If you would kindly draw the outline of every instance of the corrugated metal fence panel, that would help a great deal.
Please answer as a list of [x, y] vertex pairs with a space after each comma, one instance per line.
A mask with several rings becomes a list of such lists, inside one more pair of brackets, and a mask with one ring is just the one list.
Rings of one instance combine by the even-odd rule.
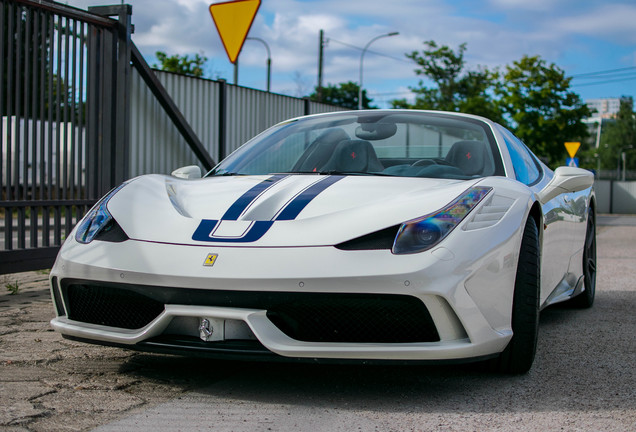
[[611, 199], [610, 195], [611, 187], [611, 182], [608, 180], [596, 180], [594, 184], [594, 188], [596, 196], [597, 208], [597, 213], [610, 213], [610, 205]]
[[612, 200], [613, 198], [613, 213], [622, 214], [636, 214], [636, 182], [618, 182], [614, 182]]
[[[152, 173], [160, 173], [167, 174], [181, 166], [199, 164], [198, 160], [177, 130], [138, 73], [133, 69], [132, 91], [131, 148], [131, 176]], [[218, 116], [216, 108], [218, 104], [218, 83], [212, 81], [195, 79], [170, 73], [156, 72], [159, 79], [195, 132], [216, 161], [218, 155], [216, 144], [218, 140]]]
[[228, 154], [253, 137], [273, 125], [288, 118], [304, 115], [304, 100], [237, 86], [227, 85], [227, 125], [226, 154]]
[[213, 81], [164, 72], [154, 71], [186, 119], [214, 160], [218, 160], [218, 151], [217, 147], [219, 130], [218, 123], [219, 91], [220, 83]]
[[[131, 155], [130, 166], [130, 175], [135, 176], [150, 173], [167, 173], [171, 171], [167, 166], [170, 158], [171, 169], [174, 162], [175, 168], [181, 161], [172, 160], [172, 154], [179, 145], [180, 137], [176, 128], [160, 105], [135, 69], [132, 69], [131, 98], [131, 140], [130, 151]], [[195, 159], [193, 154], [190, 159]]]
[[337, 106], [321, 103], [314, 102], [310, 102], [310, 110], [309, 114], [313, 114], [331, 112], [346, 111], [350, 109]]
[[[177, 167], [199, 163], [195, 157], [135, 69], [133, 69], [132, 91], [131, 148], [131, 177], [148, 173], [169, 173]], [[253, 137], [275, 124], [287, 119], [304, 115], [306, 101], [302, 99], [243, 87], [226, 84], [226, 143], [225, 154], [227, 155]], [[191, 77], [160, 71], [155, 71], [158, 78], [214, 160], [218, 161], [220, 95], [222, 83], [216, 81]], [[344, 108], [313, 102], [309, 102], [309, 114], [346, 110]]]

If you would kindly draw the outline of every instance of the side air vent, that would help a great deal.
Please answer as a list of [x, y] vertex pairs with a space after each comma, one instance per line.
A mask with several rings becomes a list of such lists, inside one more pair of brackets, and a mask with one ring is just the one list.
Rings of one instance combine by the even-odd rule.
[[356, 250], [388, 250], [392, 249], [395, 238], [399, 230], [400, 226], [399, 225], [388, 228], [363, 236], [341, 243], [335, 246], [337, 248], [343, 250], [355, 251]]
[[474, 230], [493, 226], [502, 219], [514, 203], [514, 199], [497, 195], [492, 195], [485, 203], [472, 217], [464, 227], [465, 232], [466, 231]]

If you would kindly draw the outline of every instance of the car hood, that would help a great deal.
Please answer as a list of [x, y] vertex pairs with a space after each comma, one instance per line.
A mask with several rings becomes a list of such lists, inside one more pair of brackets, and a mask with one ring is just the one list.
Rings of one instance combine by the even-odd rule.
[[179, 244], [233, 246], [312, 246], [333, 245], [432, 213], [442, 208], [479, 181], [367, 176], [286, 175], [213, 177], [195, 180], [184, 180], [161, 175], [148, 175], [135, 178], [108, 201], [108, 209], [130, 239]]

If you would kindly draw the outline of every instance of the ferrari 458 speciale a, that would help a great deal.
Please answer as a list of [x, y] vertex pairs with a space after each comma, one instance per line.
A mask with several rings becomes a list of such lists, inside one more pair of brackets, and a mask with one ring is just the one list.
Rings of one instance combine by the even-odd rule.
[[596, 267], [595, 206], [592, 172], [565, 166], [552, 171], [506, 128], [485, 118], [457, 113], [397, 110], [371, 110], [313, 115], [281, 122], [246, 143], [204, 176], [196, 165], [182, 168], [169, 175], [144, 175], [125, 182], [104, 196], [77, 225], [61, 249], [50, 277], [56, 316], [51, 325], [66, 338], [145, 351], [187, 354], [199, 353], [228, 358], [430, 362], [485, 361], [503, 373], [522, 373], [530, 369], [535, 355], [540, 309], [565, 300], [589, 308], [594, 300]]

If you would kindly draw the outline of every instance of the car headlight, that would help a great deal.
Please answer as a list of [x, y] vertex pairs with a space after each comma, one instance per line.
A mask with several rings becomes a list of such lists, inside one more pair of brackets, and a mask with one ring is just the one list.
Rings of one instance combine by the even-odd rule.
[[110, 224], [114, 221], [110, 213], [107, 208], [107, 202], [127, 183], [124, 183], [113, 189], [99, 201], [93, 207], [85, 216], [80, 223], [76, 232], [75, 238], [79, 243], [88, 244]]
[[447, 206], [435, 213], [413, 220], [403, 223], [399, 230], [394, 242], [392, 250], [393, 254], [411, 254], [426, 251], [441, 242], [470, 212], [492, 189], [488, 187], [473, 187], [465, 192]]

